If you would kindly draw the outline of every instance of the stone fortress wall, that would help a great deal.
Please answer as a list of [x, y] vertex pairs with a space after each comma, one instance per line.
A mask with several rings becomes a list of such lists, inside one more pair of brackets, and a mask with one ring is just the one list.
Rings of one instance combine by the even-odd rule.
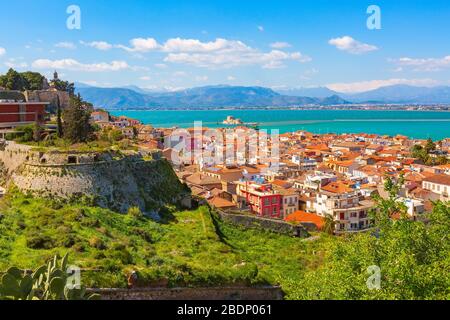
[[[70, 99], [68, 92], [52, 90], [37, 90], [35, 91], [26, 91], [24, 92], [26, 99], [26, 101], [31, 102], [49, 102], [50, 104], [49, 106], [52, 111], [56, 111], [57, 101], [59, 97], [59, 102], [62, 109], [68, 108]], [[49, 111], [51, 110], [46, 110]]]
[[124, 155], [120, 153], [108, 152], [45, 151], [12, 142], [6, 142], [0, 146], [0, 162], [5, 181], [12, 183], [22, 191], [41, 196], [48, 197], [70, 198], [81, 196], [87, 196], [93, 198], [98, 205], [122, 212], [126, 212], [129, 207], [137, 206], [144, 212], [152, 211], [168, 203], [174, 203], [186, 196], [187, 190], [179, 181], [169, 164], [165, 159], [160, 158], [160, 153], [156, 152], [145, 158], [140, 154], [136, 152]]

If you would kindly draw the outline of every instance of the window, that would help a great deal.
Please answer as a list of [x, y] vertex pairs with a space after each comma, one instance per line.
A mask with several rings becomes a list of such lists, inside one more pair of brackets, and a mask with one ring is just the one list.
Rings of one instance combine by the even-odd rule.
[[68, 163], [71, 164], [76, 164], [77, 162], [77, 157], [75, 156], [68, 156]]
[[270, 205], [270, 199], [269, 198], [265, 198], [264, 201], [264, 205], [266, 206]]
[[277, 204], [278, 203], [278, 199], [275, 197], [273, 197], [272, 200], [272, 204]]
[[278, 211], [277, 213], [277, 208], [275, 207], [273, 207], [273, 212], [272, 210], [273, 214], [273, 215], [277, 215]]

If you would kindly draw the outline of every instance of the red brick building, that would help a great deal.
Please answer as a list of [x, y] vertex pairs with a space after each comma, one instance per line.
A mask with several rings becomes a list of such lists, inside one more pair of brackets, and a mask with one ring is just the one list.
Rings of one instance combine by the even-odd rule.
[[37, 122], [42, 124], [45, 120], [46, 113], [45, 109], [48, 104], [47, 102], [0, 102], [0, 128], [13, 128], [21, 125], [33, 123]]

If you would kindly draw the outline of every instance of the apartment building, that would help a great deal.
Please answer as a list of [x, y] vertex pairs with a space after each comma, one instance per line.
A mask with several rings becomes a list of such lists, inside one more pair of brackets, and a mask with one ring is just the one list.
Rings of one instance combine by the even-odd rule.
[[312, 158], [300, 156], [301, 155], [293, 155], [291, 161], [299, 166], [301, 170], [305, 171], [314, 170], [316, 167], [317, 169], [317, 160]]
[[436, 174], [426, 178], [422, 181], [422, 188], [426, 190], [430, 191], [441, 196], [441, 200], [446, 200], [446, 201], [450, 200], [449, 196], [450, 192], [450, 175], [442, 174]]
[[14, 128], [18, 126], [35, 123], [42, 123], [45, 121], [46, 113], [46, 106], [50, 103], [44, 102], [18, 102], [6, 100], [0, 100], [0, 128]]
[[316, 200], [314, 207], [316, 214], [322, 216], [331, 215], [335, 221], [335, 229], [337, 233], [341, 232], [358, 231], [369, 228], [371, 224], [368, 214], [369, 210], [373, 207], [374, 203], [370, 200], [364, 200], [359, 191], [351, 188], [346, 184], [342, 182], [332, 182], [321, 188], [322, 189], [316, 195]]
[[280, 187], [273, 185], [274, 189], [282, 196], [281, 209], [280, 207], [282, 219], [293, 213], [299, 210], [299, 194], [294, 190], [290, 188], [286, 188]]
[[253, 213], [259, 216], [274, 218], [281, 218], [281, 209], [282, 195], [273, 189], [271, 184], [259, 184], [252, 182], [247, 182], [239, 181], [237, 184], [237, 194], [240, 199], [242, 209], [243, 208], [248, 208]]

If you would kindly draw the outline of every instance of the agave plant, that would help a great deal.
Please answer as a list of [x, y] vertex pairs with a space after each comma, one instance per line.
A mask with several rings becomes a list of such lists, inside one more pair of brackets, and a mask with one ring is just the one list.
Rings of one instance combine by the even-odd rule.
[[81, 286], [78, 288], [71, 288], [66, 285], [69, 276], [67, 271], [68, 253], [60, 261], [56, 255], [47, 265], [43, 265], [36, 269], [31, 275], [23, 271], [16, 267], [12, 267], [7, 270], [1, 279], [0, 284], [0, 299], [27, 300], [93, 300], [101, 298], [98, 294], [87, 295], [85, 287]]

